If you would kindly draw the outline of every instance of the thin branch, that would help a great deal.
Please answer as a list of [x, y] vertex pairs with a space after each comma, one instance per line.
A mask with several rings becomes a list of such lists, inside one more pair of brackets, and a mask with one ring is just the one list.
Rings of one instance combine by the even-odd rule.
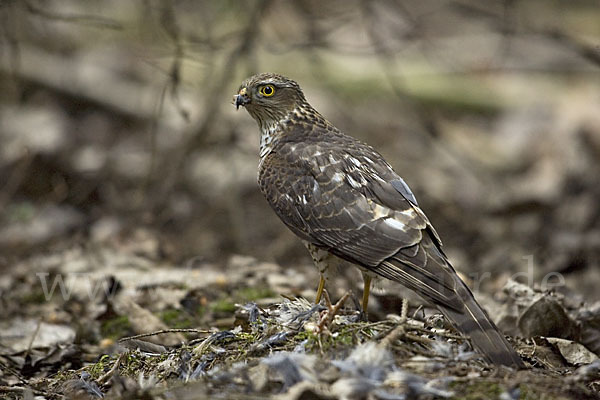
[[146, 190], [150, 184], [158, 163], [157, 161], [158, 155], [157, 140], [159, 120], [163, 110], [166, 93], [169, 92], [173, 103], [183, 119], [189, 122], [189, 112], [182, 106], [178, 92], [181, 81], [181, 70], [182, 60], [185, 54], [182, 43], [180, 30], [176, 18], [173, 1], [165, 2], [160, 12], [160, 23], [162, 27], [172, 41], [175, 47], [173, 58], [167, 77], [165, 84], [164, 84], [157, 102], [156, 108], [150, 128], [150, 145], [151, 151], [148, 172], [143, 186]]
[[119, 339], [118, 342], [120, 343], [131, 340], [138, 339], [151, 336], [155, 336], [163, 334], [176, 333], [199, 333], [197, 334], [212, 333], [206, 330], [201, 330], [189, 328], [179, 328], [177, 329], [167, 329], [131, 336]]
[[[247, 56], [257, 40], [260, 33], [258, 22], [271, 4], [271, 0], [263, 0], [258, 2], [250, 15], [245, 29], [241, 34], [242, 40], [237, 47], [232, 50], [226, 59], [220, 77], [214, 81], [212, 88], [207, 94], [207, 99], [215, 99], [220, 97], [219, 95], [223, 89], [230, 81], [234, 74], [236, 66]], [[213, 125], [220, 113], [220, 103], [216, 101], [208, 101], [203, 122], [195, 134], [184, 148], [186, 151], [186, 156], [200, 146], [204, 144]]]
[[600, 67], [600, 42], [594, 46], [581, 42], [564, 32], [558, 29], [549, 29], [539, 32], [542, 34], [567, 48], [574, 51], [582, 57]]
[[45, 398], [55, 398], [66, 399], [66, 397], [62, 395], [54, 393], [46, 392], [35, 389], [29, 387], [25, 387], [9, 386], [2, 385], [0, 388], [0, 393], [15, 393], [20, 394], [24, 396], [28, 393], [31, 393], [35, 395], [42, 396]]
[[[551, 40], [565, 48], [572, 50], [580, 56], [600, 67], [600, 44], [592, 45], [584, 43], [568, 34], [565, 31], [558, 28], [544, 28], [540, 29], [532, 28], [533, 24], [524, 24], [519, 30], [520, 33], [539, 35]], [[512, 25], [508, 25], [509, 20], [506, 16], [513, 12], [515, 0], [505, 0], [504, 5], [504, 16], [502, 17], [491, 11], [488, 8], [475, 6], [473, 4], [457, 2], [453, 4], [455, 8], [471, 17], [485, 19], [491, 22], [496, 29], [504, 33], [514, 34], [515, 29]]]
[[109, 371], [104, 374], [97, 379], [96, 378], [96, 383], [100, 386], [104, 385], [115, 373], [120, 365], [122, 360], [128, 354], [126, 353], [121, 353]]
[[378, 55], [377, 59], [386, 79], [391, 87], [394, 94], [404, 103], [410, 104], [417, 114], [421, 123], [425, 129], [425, 131], [435, 138], [440, 136], [439, 130], [433, 118], [431, 118], [430, 113], [421, 105], [410, 100], [404, 91], [398, 83], [398, 79], [391, 71], [398, 70], [398, 66], [394, 59], [394, 54], [389, 51], [383, 44], [385, 41], [380, 38], [375, 29], [373, 9], [373, 3], [368, 0], [361, 1], [363, 19], [365, 22], [366, 30], [372, 45]]
[[8, 204], [23, 182], [31, 165], [34, 158], [33, 153], [26, 149], [23, 154], [13, 167], [11, 172], [4, 185], [0, 189], [0, 210], [4, 210], [7, 204]]
[[116, 30], [123, 30], [124, 28], [122, 24], [114, 20], [107, 18], [98, 16], [81, 14], [66, 14], [58, 13], [43, 9], [31, 3], [31, 1], [25, 1], [26, 10], [32, 14], [56, 21], [81, 24], [101, 28], [106, 28]]
[[241, 41], [226, 57], [219, 76], [212, 80], [212, 85], [206, 92], [207, 103], [200, 126], [195, 128], [195, 132], [191, 135], [189, 139], [176, 150], [176, 154], [170, 154], [167, 159], [172, 166], [161, 181], [158, 193], [152, 196], [153, 208], [160, 207], [171, 192], [178, 179], [187, 159], [190, 154], [205, 144], [210, 132], [220, 116], [221, 103], [214, 100], [220, 98], [224, 87], [227, 87], [235, 72], [237, 65], [247, 57], [258, 38], [260, 33], [260, 24], [257, 23], [271, 4], [271, 0], [260, 0], [250, 14], [244, 30], [240, 33]]

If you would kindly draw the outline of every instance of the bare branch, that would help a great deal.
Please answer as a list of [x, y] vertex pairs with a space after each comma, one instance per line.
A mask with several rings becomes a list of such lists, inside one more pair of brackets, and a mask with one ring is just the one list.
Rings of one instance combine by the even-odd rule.
[[27, 11], [34, 15], [39, 16], [56, 21], [61, 22], [75, 23], [94, 27], [117, 30], [123, 30], [124, 28], [120, 22], [107, 18], [98, 16], [81, 14], [65, 14], [57, 13], [43, 9], [34, 4], [30, 1], [26, 1], [25, 3]]

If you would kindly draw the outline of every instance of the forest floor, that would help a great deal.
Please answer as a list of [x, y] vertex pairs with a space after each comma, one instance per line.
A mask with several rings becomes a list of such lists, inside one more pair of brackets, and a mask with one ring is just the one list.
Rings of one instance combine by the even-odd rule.
[[[509, 338], [529, 368], [520, 371], [492, 367], [479, 358], [463, 337], [446, 325], [440, 315], [420, 307], [419, 301], [411, 301], [407, 319], [400, 318], [402, 290], [373, 296], [373, 309], [368, 322], [361, 320], [357, 307], [357, 292], [347, 291], [341, 297], [325, 298], [318, 307], [313, 304], [316, 269], [309, 264], [290, 269], [242, 256], [233, 256], [223, 265], [192, 261], [186, 265], [173, 265], [160, 257], [160, 242], [148, 231], [140, 231], [125, 240], [79, 244], [25, 258], [3, 277], [5, 313], [1, 328], [0, 377], [5, 398], [92, 398], [199, 399], [209, 398], [352, 399], [417, 399], [440, 398], [469, 399], [593, 399], [600, 395], [600, 362], [597, 356], [577, 341], [539, 335]], [[564, 296], [536, 291], [510, 280], [498, 300], [486, 299], [505, 320], [517, 321], [523, 327], [545, 325], [553, 327], [556, 336], [577, 337], [597, 345], [598, 309], [573, 307]]]
[[[481, 3], [473, 0], [380, 2], [340, 0], [280, 2], [264, 0], [235, 2], [27, 0], [0, 2], [0, 349], [0, 399], [135, 399], [275, 398], [282, 399], [600, 399], [600, 137], [600, 10], [592, 0]], [[357, 312], [363, 284], [357, 269], [345, 264], [327, 286], [330, 303], [313, 304], [319, 276], [303, 246], [272, 212], [256, 185], [259, 131], [251, 117], [229, 103], [244, 78], [258, 72], [279, 72], [299, 82], [309, 102], [342, 131], [374, 146], [406, 181], [439, 234], [451, 262], [528, 366], [522, 371], [491, 367], [427, 304], [400, 286], [381, 281], [371, 294], [367, 322]]]

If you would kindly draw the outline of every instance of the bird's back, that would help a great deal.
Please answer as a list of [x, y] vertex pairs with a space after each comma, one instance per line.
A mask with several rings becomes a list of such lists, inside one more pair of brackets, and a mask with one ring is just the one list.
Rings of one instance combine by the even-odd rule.
[[[402, 284], [433, 303], [462, 332], [470, 336], [474, 345], [491, 361], [497, 364], [522, 367], [520, 358], [475, 299], [468, 288], [456, 273], [443, 252], [441, 241], [407, 185], [378, 152], [371, 147], [339, 131], [308, 104], [296, 83], [279, 76], [267, 75], [266, 82], [280, 82], [287, 95], [298, 99], [294, 107], [286, 112], [282, 109], [252, 109], [251, 113], [258, 120], [262, 130], [261, 155], [258, 178], [260, 188], [269, 203], [281, 219], [296, 235], [314, 246], [360, 266], [374, 273]], [[279, 115], [278, 121], [262, 121], [270, 115]], [[248, 80], [262, 82], [260, 76]]]

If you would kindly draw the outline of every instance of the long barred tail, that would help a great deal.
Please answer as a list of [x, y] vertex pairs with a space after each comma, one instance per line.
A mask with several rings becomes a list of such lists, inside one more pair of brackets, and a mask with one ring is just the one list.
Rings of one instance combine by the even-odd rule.
[[525, 366], [516, 352], [486, 313], [477, 302], [469, 288], [460, 278], [441, 251], [433, 245], [432, 241], [425, 237], [416, 251], [411, 254], [402, 251], [391, 257], [375, 267], [369, 268], [374, 272], [389, 279], [396, 281], [413, 290], [419, 295], [435, 304], [438, 308], [454, 325], [460, 332], [470, 337], [473, 346], [478, 350], [493, 364], [502, 365], [518, 368], [524, 368]]
[[519, 356], [484, 310], [479, 306], [470, 290], [461, 280], [456, 288], [456, 292], [464, 304], [464, 308], [461, 313], [452, 308], [444, 307], [444, 304], [436, 304], [440, 310], [456, 327], [461, 332], [470, 337], [473, 346], [483, 354], [491, 363], [501, 365], [517, 368], [523, 368], [525, 367]]

